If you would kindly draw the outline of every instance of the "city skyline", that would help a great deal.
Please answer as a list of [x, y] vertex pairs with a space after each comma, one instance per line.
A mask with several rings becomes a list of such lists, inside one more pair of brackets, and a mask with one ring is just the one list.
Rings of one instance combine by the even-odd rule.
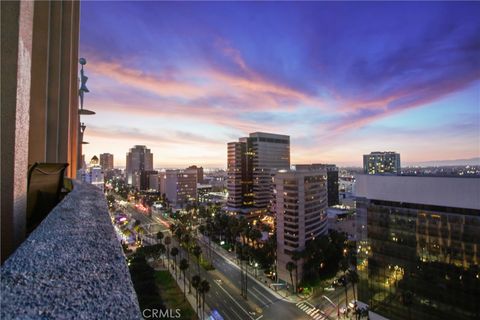
[[480, 49], [477, 37], [480, 27], [474, 16], [478, 3], [271, 3], [128, 3], [98, 3], [82, 3], [80, 56], [86, 57], [90, 91], [86, 106], [98, 114], [86, 120], [86, 139], [91, 143], [83, 147], [87, 157], [105, 152], [114, 153], [118, 167], [124, 166], [125, 154], [132, 145], [145, 144], [155, 153], [154, 167], [182, 167], [194, 164], [210, 167], [226, 167], [227, 143], [257, 131], [290, 135], [292, 163], [331, 163], [361, 166], [362, 155], [375, 151], [396, 151], [402, 155], [402, 163], [475, 158], [480, 155], [479, 61]]

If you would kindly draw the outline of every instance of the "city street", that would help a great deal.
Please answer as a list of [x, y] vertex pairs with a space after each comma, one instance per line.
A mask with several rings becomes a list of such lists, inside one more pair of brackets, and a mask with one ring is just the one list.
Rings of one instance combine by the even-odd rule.
[[[344, 288], [338, 288], [334, 291], [328, 293], [328, 299], [321, 297], [306, 300], [294, 299], [290, 300], [267, 288], [249, 273], [247, 299], [241, 296], [241, 279], [239, 266], [235, 264], [233, 257], [221, 247], [212, 243], [212, 263], [216, 270], [207, 271], [200, 267], [201, 277], [208, 280], [211, 287], [206, 297], [206, 303], [211, 311], [216, 311], [225, 319], [240, 320], [249, 319], [253, 320], [260, 319], [312, 319], [316, 320], [337, 318], [337, 303], [344, 304]], [[169, 225], [175, 222], [171, 219], [155, 214], [151, 217], [141, 212], [132, 204], [128, 204], [123, 210], [131, 217], [141, 222], [141, 225], [147, 229], [150, 237], [154, 238], [158, 230], [170, 235]], [[187, 272], [187, 279], [197, 272], [197, 266], [195, 260], [191, 257], [190, 266]], [[178, 263], [182, 257], [186, 257], [186, 252], [179, 246], [175, 238], [173, 238], [171, 247], [175, 246], [179, 248], [181, 252], [177, 258]], [[203, 254], [207, 256], [208, 245], [199, 238]], [[350, 289], [349, 299], [354, 299]], [[194, 288], [191, 293], [194, 294]]]

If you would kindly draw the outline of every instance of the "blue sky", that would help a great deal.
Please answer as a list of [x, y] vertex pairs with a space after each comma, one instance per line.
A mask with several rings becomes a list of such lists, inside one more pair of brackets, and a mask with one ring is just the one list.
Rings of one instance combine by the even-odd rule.
[[410, 163], [431, 160], [471, 158], [480, 156], [480, 40], [479, 3], [443, 2], [197, 2], [82, 2], [80, 55], [87, 58], [86, 72], [89, 78], [85, 107], [96, 111], [97, 115], [82, 119], [87, 124], [85, 153], [88, 157], [104, 152], [114, 153], [116, 165], [124, 165], [126, 151], [135, 144], [145, 144], [153, 150], [155, 167], [182, 167], [192, 164], [214, 167], [226, 167], [226, 143], [256, 130], [291, 135], [291, 163], [332, 162], [341, 165], [360, 165], [362, 154], [377, 150], [393, 150], [401, 153], [403, 162]]

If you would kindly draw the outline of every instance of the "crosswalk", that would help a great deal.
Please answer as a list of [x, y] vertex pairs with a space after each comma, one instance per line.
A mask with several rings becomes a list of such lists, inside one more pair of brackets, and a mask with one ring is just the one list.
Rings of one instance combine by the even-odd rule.
[[327, 319], [327, 318], [320, 309], [316, 308], [309, 303], [307, 302], [300, 302], [296, 304], [297, 307], [310, 316], [315, 320], [320, 320]]

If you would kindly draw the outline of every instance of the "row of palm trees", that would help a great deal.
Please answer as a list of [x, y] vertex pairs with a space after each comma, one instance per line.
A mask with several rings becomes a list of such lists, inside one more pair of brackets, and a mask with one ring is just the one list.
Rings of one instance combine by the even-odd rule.
[[[174, 262], [174, 271], [176, 280], [178, 280], [178, 276], [177, 267], [183, 276], [183, 284], [184, 300], [186, 300], [186, 296], [187, 270], [190, 270], [190, 254], [191, 252], [196, 259], [197, 269], [197, 274], [193, 276], [189, 282], [189, 293], [191, 293], [191, 286], [195, 288], [196, 310], [197, 314], [201, 314], [201, 318], [204, 318], [205, 300], [205, 295], [210, 291], [210, 283], [205, 279], [201, 279], [200, 260], [202, 251], [200, 246], [192, 242], [195, 238], [192, 236], [191, 229], [180, 224], [170, 226], [172, 232], [178, 240], [179, 244], [184, 248], [187, 254], [187, 258], [182, 258], [177, 265], [177, 257], [180, 253], [179, 247], [173, 247], [169, 250], [172, 240], [170, 236], [164, 237], [163, 233], [159, 232], [156, 238], [160, 241], [164, 238], [164, 243], [167, 248], [167, 259], [170, 259], [170, 254], [173, 258]], [[167, 262], [168, 270], [170, 270], [170, 266]]]
[[196, 311], [198, 315], [201, 311], [202, 319], [205, 312], [205, 294], [209, 292], [210, 288], [210, 283], [205, 279], [201, 279], [200, 275], [197, 274], [192, 277], [192, 286], [194, 287], [196, 295]]

